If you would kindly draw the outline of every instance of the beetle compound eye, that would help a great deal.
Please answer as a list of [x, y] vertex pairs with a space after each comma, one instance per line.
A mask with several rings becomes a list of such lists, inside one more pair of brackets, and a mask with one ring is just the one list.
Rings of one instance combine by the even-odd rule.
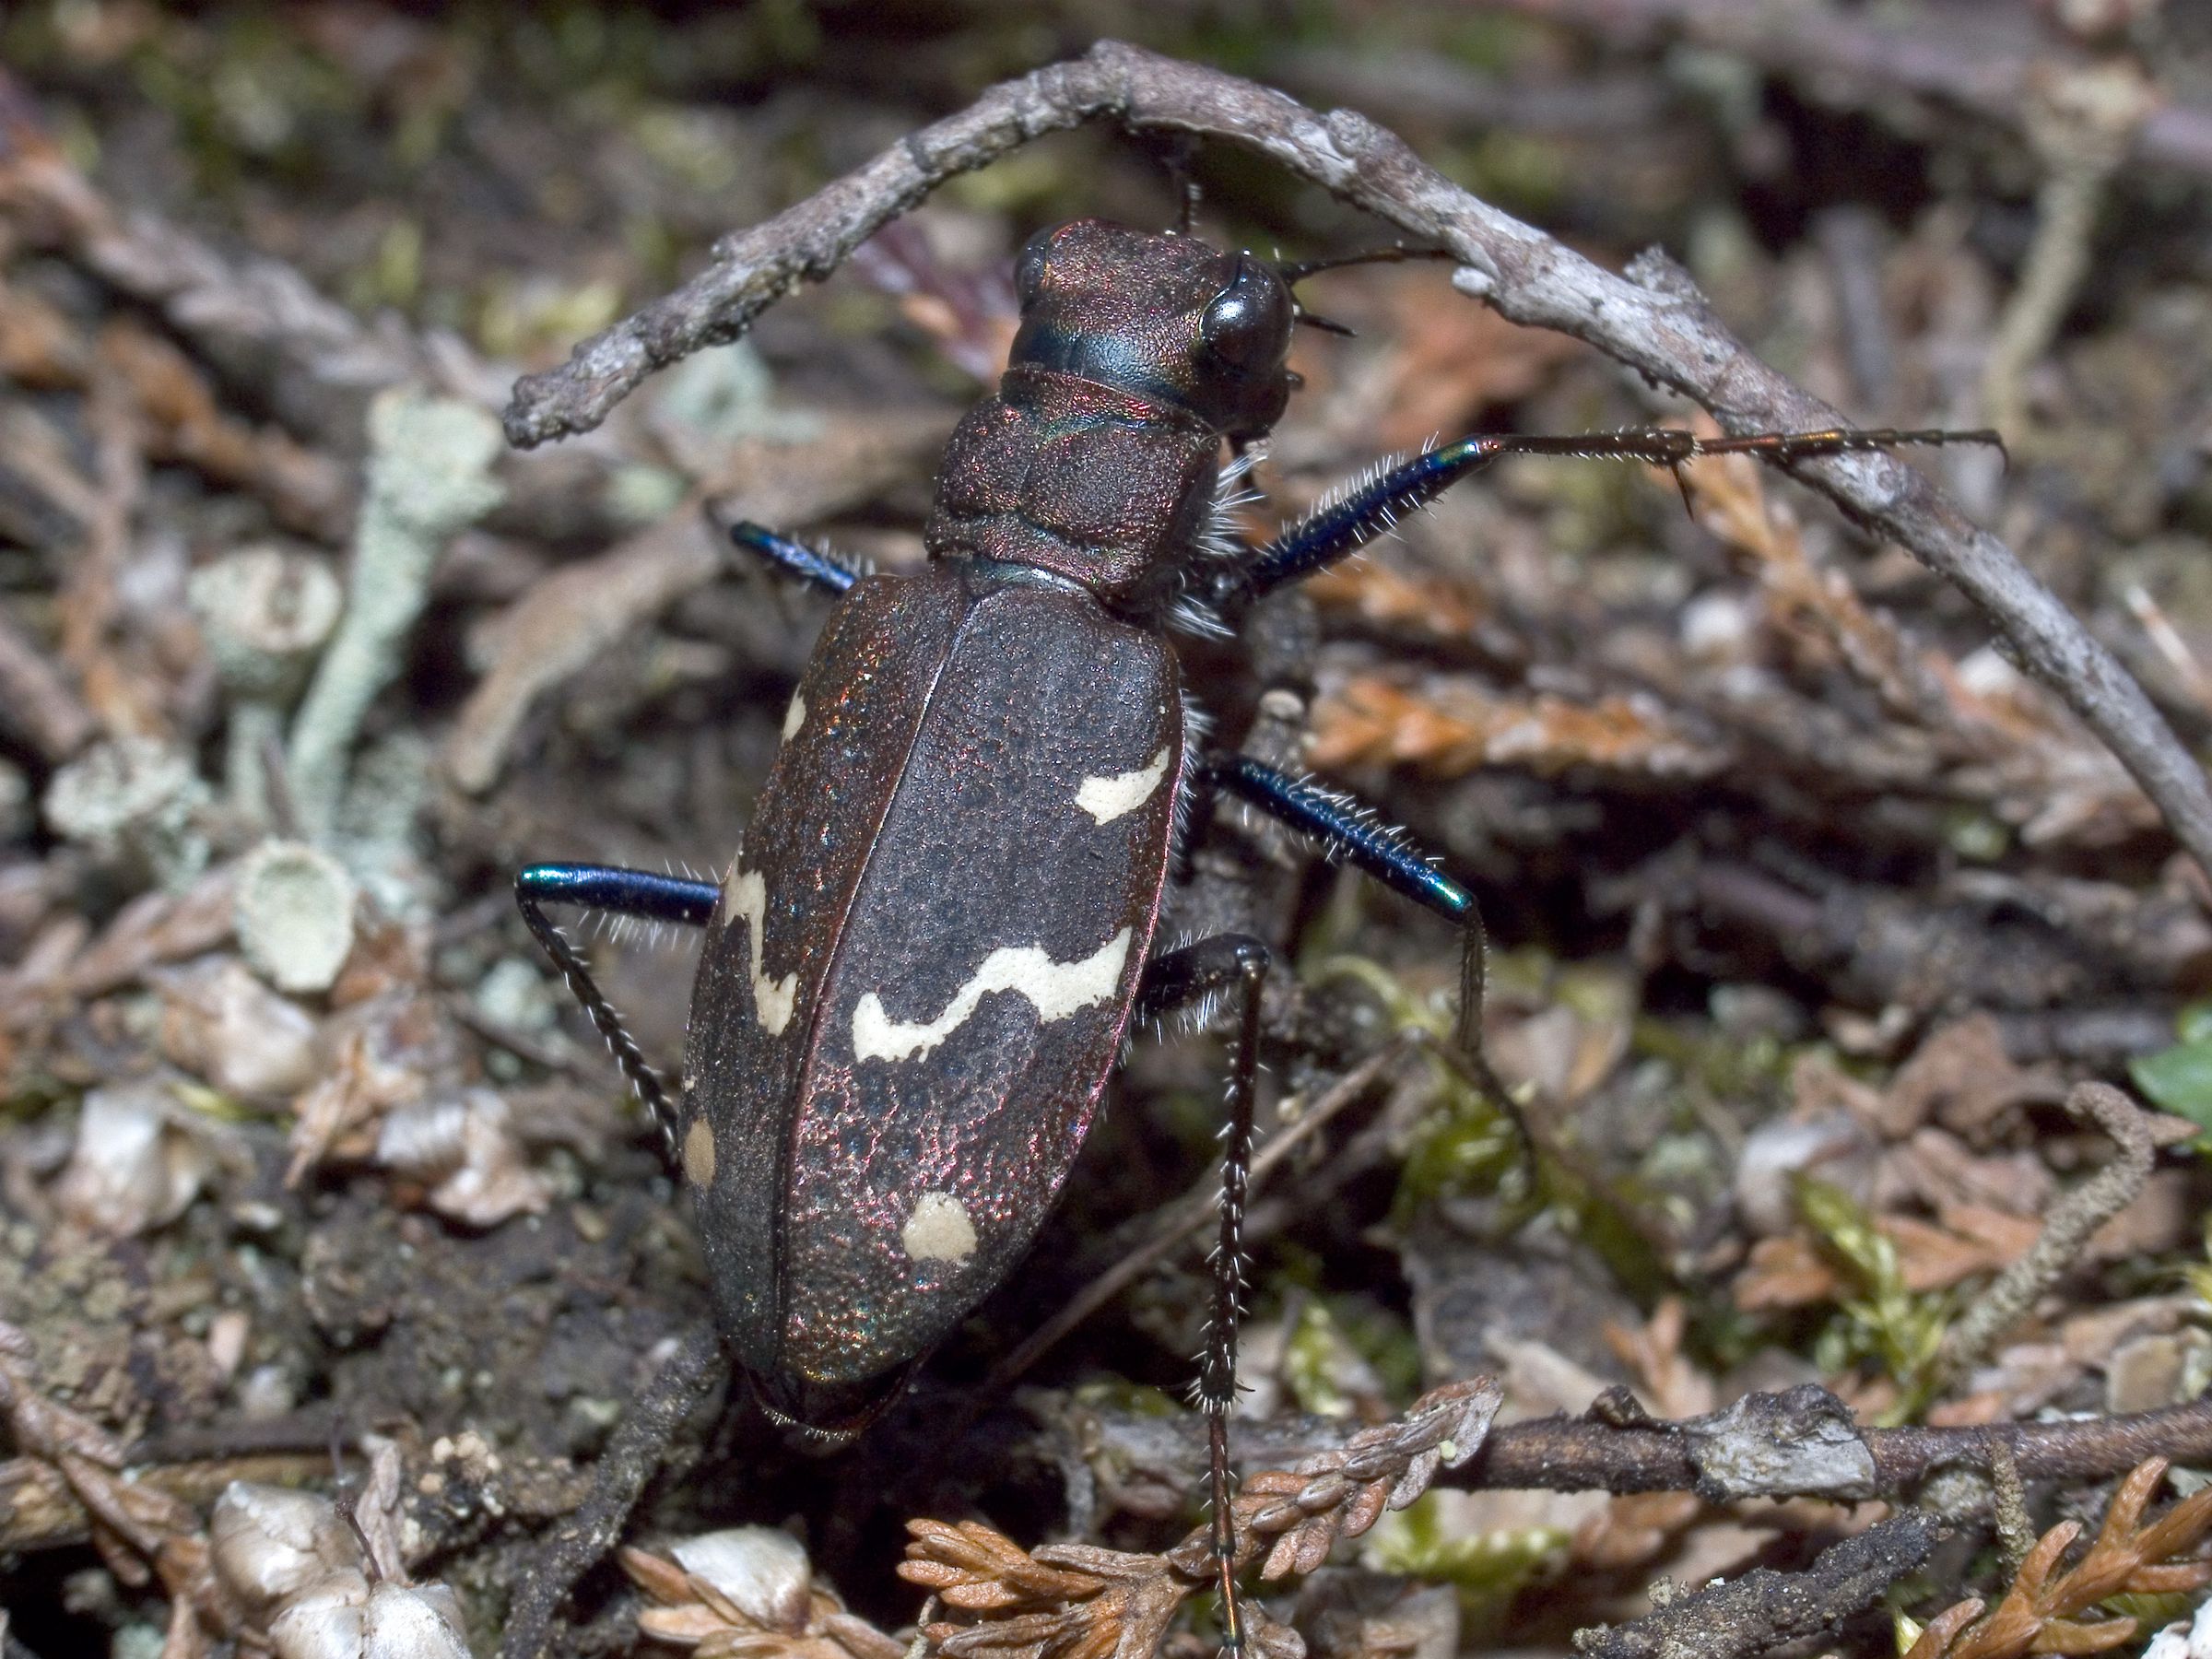
[[1281, 352], [1290, 322], [1290, 301], [1285, 288], [1269, 271], [1241, 255], [1230, 281], [1206, 307], [1201, 324], [1200, 335], [1210, 355], [1233, 367], [1248, 369], [1262, 366]]
[[1034, 234], [1027, 242], [1018, 256], [1015, 268], [1015, 287], [1018, 303], [1025, 309], [1033, 301], [1041, 289], [1051, 245], [1056, 233], [1056, 228], [1049, 228]]

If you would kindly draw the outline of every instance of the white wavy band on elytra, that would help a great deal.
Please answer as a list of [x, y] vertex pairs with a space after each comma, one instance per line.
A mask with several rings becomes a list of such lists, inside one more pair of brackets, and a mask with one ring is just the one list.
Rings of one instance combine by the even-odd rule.
[[1132, 930], [1125, 926], [1088, 957], [1066, 963], [1056, 963], [1041, 946], [1002, 947], [991, 952], [935, 1019], [913, 1024], [889, 1019], [877, 994], [872, 991], [860, 997], [852, 1018], [855, 1061], [875, 1058], [900, 1060], [932, 1051], [969, 1018], [987, 994], [1004, 991], [1018, 993], [1033, 1005], [1041, 1023], [1050, 1023], [1112, 996], [1118, 987], [1132, 941]]

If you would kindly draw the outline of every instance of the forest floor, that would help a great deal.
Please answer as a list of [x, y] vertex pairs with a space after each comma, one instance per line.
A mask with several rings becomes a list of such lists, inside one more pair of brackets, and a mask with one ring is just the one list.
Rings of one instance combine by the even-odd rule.
[[[514, 871], [547, 858], [719, 874], [739, 844], [828, 602], [733, 554], [719, 527], [747, 517], [903, 571], [919, 565], [936, 458], [1013, 339], [1012, 257], [1036, 229], [1088, 215], [1163, 229], [1188, 168], [1207, 241], [1290, 261], [1385, 247], [1402, 233], [1251, 148], [1085, 124], [960, 173], [749, 327], [649, 377], [589, 435], [518, 450], [514, 384], [712, 265], [716, 239], [762, 223], [1010, 78], [1115, 37], [1372, 118], [1432, 169], [1595, 264], [1696, 285], [1717, 328], [1859, 426], [2000, 429], [2006, 442], [1902, 450], [1945, 494], [1853, 509], [1758, 463], [1506, 459], [1343, 566], [1256, 605], [1233, 639], [1176, 641], [1215, 744], [1358, 792], [1479, 895], [1489, 935], [1484, 1045], [1528, 1137], [1446, 1055], [1459, 982], [1454, 929], [1226, 804], [1196, 814], [1161, 937], [1239, 927], [1276, 947], [1234, 1453], [1247, 1487], [1254, 1602], [1321, 1655], [2136, 1652], [2212, 1581], [2212, 807], [2198, 764], [2212, 740], [2212, 21], [2183, 0], [1806, 0], [1777, 8], [1652, 0], [634, 9], [579, 3], [529, 14], [52, 0], [0, 21], [0, 1597], [6, 1656], [489, 1653], [638, 1400], [709, 1328], [705, 1263], [657, 1137], [514, 909]], [[727, 1383], [674, 1403], [675, 1441], [622, 1537], [564, 1606], [551, 1652], [892, 1659], [924, 1618], [946, 1654], [1076, 1659], [1213, 1645], [1205, 1563], [1174, 1547], [1203, 1518], [1204, 1424], [1182, 1404], [1202, 1338], [1225, 1044], [1220, 1030], [1138, 1041], [1037, 1248], [849, 1451], [812, 1455]], [[1258, 540], [1383, 457], [1462, 433], [1606, 430], [1708, 420], [1651, 368], [1687, 338], [1596, 313], [1563, 333], [1505, 322], [1543, 273], [1477, 271], [1467, 253], [1315, 275], [1291, 361], [1302, 382], [1234, 512]], [[605, 928], [579, 935], [647, 1053], [677, 1074], [695, 946]], [[2054, 657], [1934, 567], [1922, 531], [2056, 596]], [[2160, 1650], [2212, 1659], [2212, 1623]]]

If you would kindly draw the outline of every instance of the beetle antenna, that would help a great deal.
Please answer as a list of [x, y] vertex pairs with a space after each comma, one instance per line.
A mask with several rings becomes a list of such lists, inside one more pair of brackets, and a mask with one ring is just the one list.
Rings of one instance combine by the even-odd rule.
[[1288, 285], [1294, 286], [1309, 277], [1325, 271], [1360, 265], [1403, 263], [1415, 260], [1456, 260], [1457, 255], [1446, 249], [1417, 248], [1402, 243], [1353, 253], [1302, 261], [1278, 262], [1276, 267], [1277, 276]]
[[1194, 235], [1197, 212], [1201, 200], [1201, 191], [1194, 171], [1200, 140], [1189, 133], [1157, 135], [1153, 144], [1178, 198], [1177, 217], [1168, 234], [1187, 236]]
[[[1365, 264], [1401, 263], [1412, 260], [1453, 259], [1457, 257], [1447, 250], [1413, 248], [1402, 243], [1355, 253], [1301, 261], [1276, 262], [1275, 271], [1288, 288], [1321, 272]], [[1344, 337], [1354, 337], [1354, 330], [1307, 308], [1294, 297], [1294, 323]]]

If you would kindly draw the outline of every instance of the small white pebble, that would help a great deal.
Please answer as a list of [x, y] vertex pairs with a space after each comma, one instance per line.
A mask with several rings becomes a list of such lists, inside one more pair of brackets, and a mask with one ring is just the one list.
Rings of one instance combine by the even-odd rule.
[[711, 1584], [758, 1623], [769, 1629], [798, 1633], [806, 1628], [811, 1574], [806, 1549], [788, 1534], [770, 1527], [747, 1526], [714, 1532], [675, 1544], [671, 1552], [687, 1571]]
[[336, 1570], [354, 1567], [359, 1553], [332, 1501], [317, 1494], [235, 1480], [219, 1495], [209, 1522], [213, 1566], [226, 1586], [257, 1610], [289, 1598]]

